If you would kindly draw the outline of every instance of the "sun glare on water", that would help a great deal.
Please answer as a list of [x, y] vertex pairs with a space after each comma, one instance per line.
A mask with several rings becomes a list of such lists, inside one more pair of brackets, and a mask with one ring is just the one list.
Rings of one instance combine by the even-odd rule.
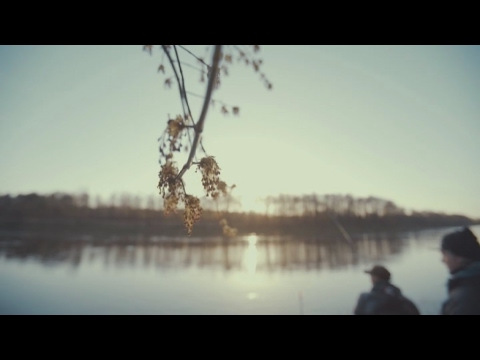
[[256, 272], [258, 252], [256, 245], [258, 238], [259, 237], [255, 234], [249, 234], [246, 239], [248, 243], [248, 246], [244, 253], [243, 264], [248, 273], [252, 275]]

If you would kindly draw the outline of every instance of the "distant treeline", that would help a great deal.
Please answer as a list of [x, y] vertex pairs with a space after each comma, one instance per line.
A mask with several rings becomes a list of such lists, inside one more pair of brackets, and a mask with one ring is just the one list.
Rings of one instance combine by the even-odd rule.
[[[225, 218], [230, 225], [238, 229], [238, 235], [252, 233], [271, 235], [286, 235], [340, 236], [336, 220], [352, 235], [365, 233], [403, 231], [431, 228], [472, 225], [480, 222], [462, 215], [430, 212], [407, 212], [392, 201], [374, 197], [358, 198], [348, 195], [329, 194], [325, 195], [312, 194], [300, 196], [283, 195], [265, 197], [263, 201], [265, 208], [263, 213], [247, 213], [238, 211], [242, 203], [231, 195], [215, 200], [208, 198], [202, 199], [203, 213], [202, 218], [194, 227], [193, 236], [221, 235], [220, 219]], [[113, 196], [107, 201], [97, 196], [93, 202], [87, 193], [74, 194], [58, 193], [44, 195], [32, 194], [13, 196], [8, 195], [0, 196], [0, 231], [47, 231], [57, 233], [68, 232], [99, 233], [130, 233], [157, 234], [171, 236], [180, 236], [185, 235], [181, 214], [163, 215], [163, 200], [160, 196], [143, 198], [126, 194]]]

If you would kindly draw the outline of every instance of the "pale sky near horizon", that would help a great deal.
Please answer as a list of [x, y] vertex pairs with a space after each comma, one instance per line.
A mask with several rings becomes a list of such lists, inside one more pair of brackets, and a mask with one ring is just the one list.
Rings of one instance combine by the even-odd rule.
[[[221, 177], [228, 183], [236, 183], [235, 193], [243, 200], [246, 210], [255, 209], [255, 199], [266, 195], [291, 194], [350, 194], [357, 197], [375, 196], [390, 200], [407, 209], [440, 211], [480, 218], [479, 186], [480, 182], [480, 46], [375, 45], [371, 46], [263, 45], [259, 55], [264, 60], [263, 69], [274, 88], [268, 91], [251, 67], [234, 62], [214, 98], [240, 107], [240, 116], [221, 115], [218, 106], [210, 108], [205, 125], [204, 142], [207, 152], [215, 156], [222, 170]], [[91, 196], [126, 192], [141, 195], [158, 194], [158, 138], [165, 128], [167, 118], [182, 113], [177, 88], [166, 89], [163, 83], [166, 76], [156, 71], [161, 60], [161, 51], [156, 46], [151, 56], [143, 50], [143, 45], [100, 45], [14, 46], [0, 45], [0, 194], [71, 192], [88, 191]], [[186, 177], [187, 191], [203, 197], [199, 176], [192, 169]], [[198, 83], [199, 75], [185, 68], [188, 89], [201, 94], [206, 84]], [[201, 100], [191, 97], [192, 111], [198, 119]], [[179, 48], [182, 59], [191, 64], [196, 63]], [[204, 46], [188, 47], [202, 53]]]

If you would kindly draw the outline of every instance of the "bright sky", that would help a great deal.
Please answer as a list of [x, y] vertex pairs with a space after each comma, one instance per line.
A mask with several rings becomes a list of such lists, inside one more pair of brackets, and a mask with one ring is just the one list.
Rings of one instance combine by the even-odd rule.
[[[222, 179], [237, 186], [235, 193], [243, 199], [246, 210], [254, 208], [256, 197], [281, 194], [332, 193], [382, 197], [408, 209], [441, 211], [480, 217], [479, 187], [480, 183], [480, 46], [368, 46], [264, 45], [259, 54], [264, 62], [263, 68], [274, 88], [268, 91], [252, 68], [238, 63], [233, 64], [214, 98], [240, 107], [240, 117], [221, 115], [218, 106], [210, 109], [205, 125], [204, 144], [208, 153], [215, 156], [222, 169]], [[0, 194], [71, 192], [88, 191], [92, 196], [126, 192], [141, 195], [157, 194], [158, 170], [158, 138], [164, 129], [168, 118], [182, 113], [177, 88], [167, 89], [163, 83], [165, 76], [157, 71], [162, 55], [156, 46], [151, 57], [141, 45], [115, 46], [0, 46], [0, 51]], [[185, 178], [188, 192], [203, 197], [199, 175], [192, 170]], [[199, 75], [185, 66], [188, 88], [200, 95], [206, 85], [198, 82]], [[201, 101], [191, 97], [193, 115], [199, 117]], [[179, 48], [180, 55], [185, 62], [196, 66], [195, 61]], [[204, 47], [188, 47], [203, 56]]]

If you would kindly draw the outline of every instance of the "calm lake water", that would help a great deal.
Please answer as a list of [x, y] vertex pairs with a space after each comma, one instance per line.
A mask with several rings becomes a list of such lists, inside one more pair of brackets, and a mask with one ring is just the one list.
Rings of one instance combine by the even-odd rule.
[[[176, 239], [163, 237], [145, 238], [127, 238], [109, 237], [98, 239], [87, 237], [43, 238], [36, 234], [18, 236], [2, 235], [0, 242], [0, 314], [153, 314], [208, 315], [212, 314], [319, 315], [350, 315], [360, 293], [371, 288], [370, 277], [362, 272], [374, 264], [382, 264], [392, 271], [392, 282], [417, 304], [422, 314], [431, 315], [438, 314], [446, 293], [445, 286], [448, 274], [437, 249], [442, 236], [453, 228], [390, 235], [379, 234], [356, 239], [353, 245], [340, 241], [325, 243], [310, 239], [283, 237], [261, 237], [253, 234], [230, 241], [215, 238], [203, 239]], [[470, 229], [480, 236], [480, 225]]]

